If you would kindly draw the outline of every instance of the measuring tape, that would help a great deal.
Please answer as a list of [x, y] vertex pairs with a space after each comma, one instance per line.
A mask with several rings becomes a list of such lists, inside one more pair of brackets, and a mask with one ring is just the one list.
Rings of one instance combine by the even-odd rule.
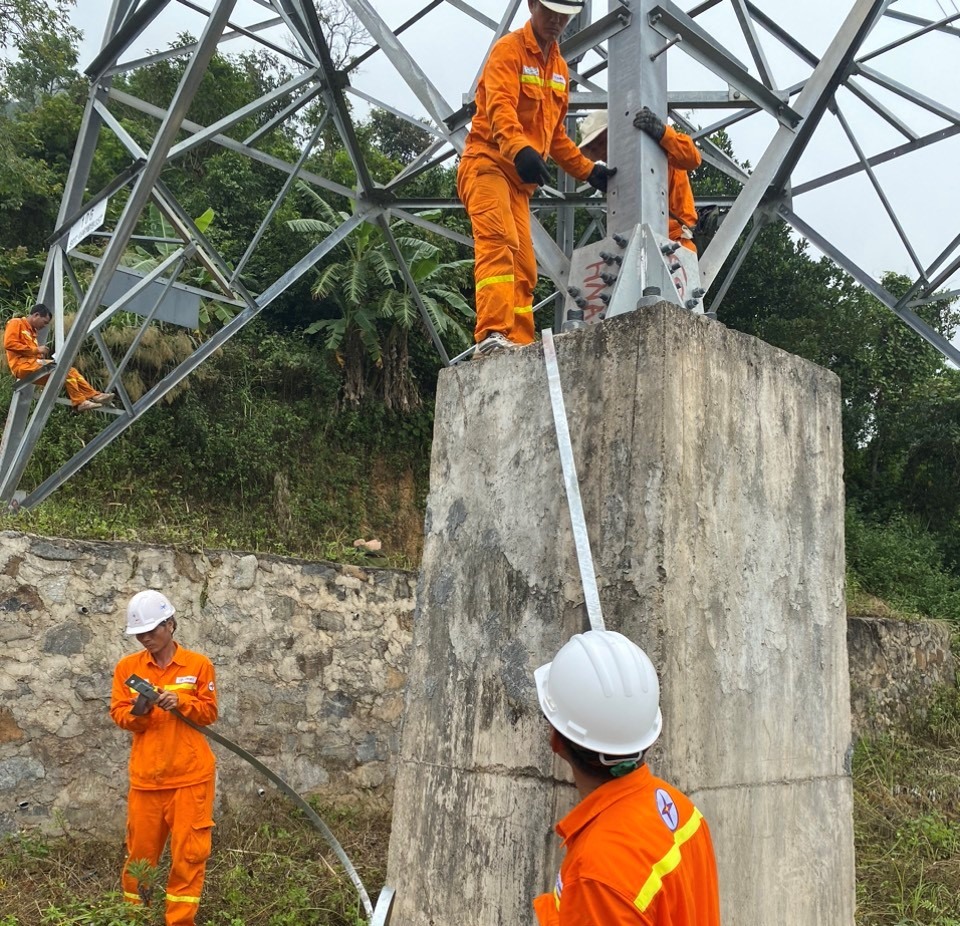
[[568, 504], [588, 619], [592, 630], [605, 630], [601, 608], [594, 565], [582, 503], [560, 379], [555, 346], [552, 331], [548, 328], [543, 331], [543, 346], [549, 391]]

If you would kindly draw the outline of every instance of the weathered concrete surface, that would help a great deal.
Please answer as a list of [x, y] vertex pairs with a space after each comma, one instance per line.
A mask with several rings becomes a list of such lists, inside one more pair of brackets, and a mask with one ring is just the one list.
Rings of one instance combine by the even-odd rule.
[[[665, 732], [650, 765], [691, 795], [710, 822], [718, 851], [724, 926], [849, 926], [853, 921], [854, 888], [851, 785], [846, 762], [850, 725], [843, 591], [843, 528], [839, 381], [830, 373], [708, 320], [661, 305], [557, 340], [561, 373], [607, 626], [624, 632], [646, 648], [661, 672]], [[388, 881], [399, 890], [394, 924], [470, 923], [474, 926], [531, 922], [530, 897], [552, 886], [560, 856], [551, 825], [575, 800], [570, 784], [558, 782], [531, 676], [585, 620], [540, 346], [531, 346], [443, 372], [438, 397], [427, 526], [396, 785]]]

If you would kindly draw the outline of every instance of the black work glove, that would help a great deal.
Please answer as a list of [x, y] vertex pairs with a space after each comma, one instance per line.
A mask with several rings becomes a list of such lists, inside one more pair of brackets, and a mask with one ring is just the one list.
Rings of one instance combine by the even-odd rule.
[[135, 716], [143, 716], [147, 714], [152, 710], [153, 704], [143, 694], [139, 694], [131, 710], [131, 714]]
[[666, 129], [665, 123], [658, 118], [649, 108], [644, 107], [641, 111], [637, 113], [633, 120], [633, 125], [648, 134], [658, 142], [662, 139]]
[[611, 168], [602, 163], [596, 162], [587, 180], [588, 183], [596, 189], [605, 193], [607, 190], [608, 179], [616, 174], [618, 169], [615, 167]]
[[520, 150], [514, 159], [514, 163], [518, 174], [521, 180], [526, 183], [534, 183], [541, 186], [551, 181], [552, 176], [543, 158], [532, 146], [527, 146]]

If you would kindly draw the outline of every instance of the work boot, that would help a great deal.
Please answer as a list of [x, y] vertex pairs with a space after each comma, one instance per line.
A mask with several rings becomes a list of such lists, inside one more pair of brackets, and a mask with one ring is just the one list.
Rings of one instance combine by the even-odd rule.
[[92, 396], [90, 400], [98, 405], [104, 405], [112, 403], [115, 397], [115, 393], [111, 392], [107, 393], [97, 393], [96, 395]]
[[498, 350], [518, 347], [521, 346], [509, 340], [506, 336], [499, 332], [492, 332], [482, 341], [478, 343], [476, 348], [475, 357], [478, 358], [488, 355]]
[[90, 400], [86, 400], [75, 406], [75, 409], [78, 413], [91, 411], [95, 410], [99, 410], [100, 406], [94, 401]]

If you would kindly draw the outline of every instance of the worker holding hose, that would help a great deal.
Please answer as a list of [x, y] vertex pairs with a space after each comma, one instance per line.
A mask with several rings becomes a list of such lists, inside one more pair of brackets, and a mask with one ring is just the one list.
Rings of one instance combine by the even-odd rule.
[[[134, 904], [149, 902], [148, 891], [135, 875], [136, 862], [143, 860], [155, 867], [169, 838], [171, 863], [166, 893], [165, 926], [194, 926], [211, 846], [215, 759], [206, 737], [173, 714], [174, 710], [193, 723], [204, 728], [217, 720], [218, 708], [214, 668], [205, 656], [186, 649], [173, 640], [177, 625], [174, 607], [161, 592], [150, 589], [135, 594], [127, 607], [126, 634], [134, 636], [144, 649], [121, 659], [114, 670], [110, 710], [111, 717], [118, 726], [134, 734], [128, 771], [130, 780], [126, 842], [127, 854], [122, 874], [124, 898]], [[126, 685], [133, 675], [148, 681], [157, 692], [151, 699]]]

